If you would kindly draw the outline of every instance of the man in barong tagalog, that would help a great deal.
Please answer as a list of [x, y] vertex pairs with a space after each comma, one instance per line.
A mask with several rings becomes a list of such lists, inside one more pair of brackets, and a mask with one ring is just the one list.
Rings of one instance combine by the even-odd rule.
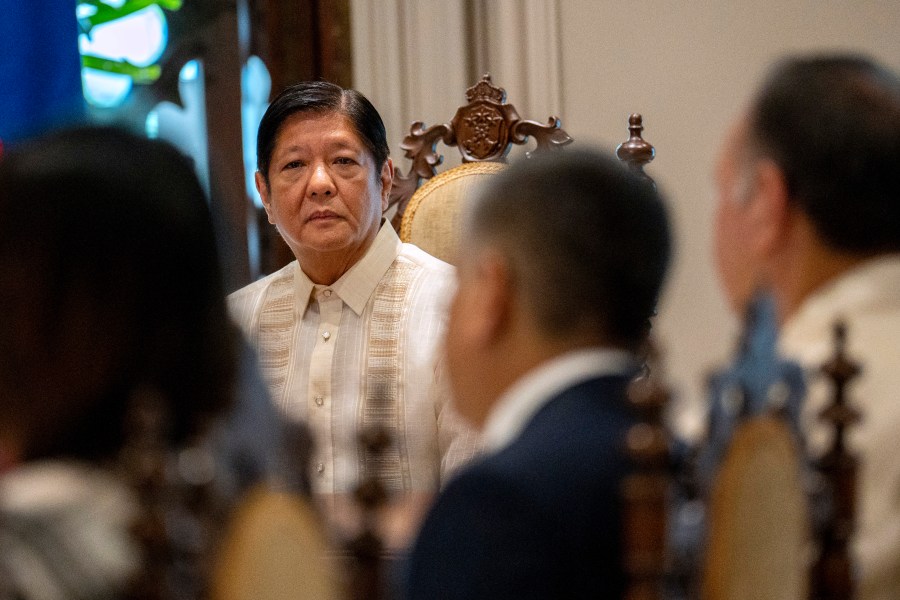
[[891, 600], [900, 597], [900, 463], [894, 458], [900, 443], [900, 275], [900, 75], [870, 58], [845, 54], [789, 56], [774, 66], [754, 99], [735, 124], [721, 152], [716, 173], [719, 199], [716, 221], [716, 259], [722, 286], [735, 312], [744, 312], [755, 290], [764, 289], [774, 297], [780, 326], [779, 353], [799, 363], [808, 373], [809, 392], [801, 414], [801, 426], [814, 456], [820, 456], [831, 444], [830, 430], [818, 417], [831, 398], [828, 380], [818, 372], [833, 353], [832, 329], [838, 319], [847, 324], [847, 354], [863, 367], [848, 389], [851, 403], [862, 412], [863, 420], [848, 429], [849, 450], [861, 459], [856, 488], [856, 520], [851, 551], [858, 571], [856, 599]]
[[[314, 436], [313, 492], [324, 495], [349, 493], [365, 475], [376, 475], [394, 491], [434, 493], [449, 473], [474, 453], [478, 439], [454, 414], [448, 398], [436, 381], [436, 350], [443, 332], [446, 310], [455, 282], [454, 268], [412, 245], [402, 243], [382, 214], [386, 210], [394, 173], [382, 119], [369, 101], [358, 92], [320, 81], [301, 83], [285, 89], [270, 105], [259, 126], [257, 184], [270, 223], [275, 225], [297, 259], [276, 272], [233, 293], [229, 299], [232, 316], [258, 350], [261, 368], [276, 404], [288, 418], [307, 421]], [[386, 428], [392, 438], [392, 445], [375, 461], [358, 442], [359, 432], [371, 426]]]

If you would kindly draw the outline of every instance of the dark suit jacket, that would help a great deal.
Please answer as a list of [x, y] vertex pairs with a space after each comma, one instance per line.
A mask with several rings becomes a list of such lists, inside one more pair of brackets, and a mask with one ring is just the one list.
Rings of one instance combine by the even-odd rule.
[[624, 432], [634, 422], [625, 401], [626, 376], [596, 378], [568, 389], [540, 409], [513, 444], [472, 464], [447, 485], [427, 518], [412, 553], [408, 567], [408, 600], [570, 598], [620, 598], [624, 585], [620, 547], [620, 481], [630, 466], [624, 454]]

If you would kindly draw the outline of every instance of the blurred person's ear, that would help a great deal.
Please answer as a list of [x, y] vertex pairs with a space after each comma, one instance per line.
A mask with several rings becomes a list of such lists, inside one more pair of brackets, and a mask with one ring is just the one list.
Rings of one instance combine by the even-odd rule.
[[751, 229], [749, 238], [750, 250], [756, 256], [767, 257], [776, 253], [786, 241], [789, 230], [791, 213], [788, 188], [784, 173], [778, 165], [769, 159], [761, 159], [753, 166], [753, 177], [747, 205], [749, 212], [747, 223]]

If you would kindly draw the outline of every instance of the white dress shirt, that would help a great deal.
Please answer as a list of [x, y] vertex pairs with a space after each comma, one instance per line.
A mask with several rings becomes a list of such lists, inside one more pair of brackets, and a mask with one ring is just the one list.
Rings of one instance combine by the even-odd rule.
[[[384, 224], [366, 255], [331, 286], [314, 285], [294, 261], [282, 269], [232, 294], [228, 299], [232, 317], [256, 347], [260, 356], [260, 367], [276, 404], [288, 418], [307, 421], [314, 435], [313, 490], [320, 494], [340, 494], [352, 491], [370, 462], [357, 440], [360, 426], [373, 418], [389, 425], [396, 439], [388, 459], [395, 469], [388, 485], [396, 490], [434, 492], [448, 473], [470, 458], [477, 446], [477, 437], [451, 410], [446, 392], [436, 386], [436, 354], [444, 330], [447, 306], [455, 285], [454, 268], [409, 244], [403, 244], [389, 224]], [[380, 404], [366, 400], [373, 396], [391, 399]]]
[[859, 600], [889, 600], [900, 598], [900, 461], [897, 456], [900, 446], [900, 254], [869, 261], [831, 282], [807, 299], [783, 327], [779, 346], [783, 354], [800, 362], [807, 372], [810, 389], [803, 413], [805, 429], [814, 453], [821, 453], [828, 445], [831, 430], [818, 422], [817, 415], [830, 402], [831, 392], [827, 379], [818, 370], [834, 354], [833, 323], [840, 317], [847, 322], [847, 354], [860, 364], [863, 372], [849, 387], [850, 402], [862, 412], [862, 421], [848, 430], [849, 445], [861, 461], [857, 485], [857, 519], [853, 546], [861, 577], [857, 592]]
[[531, 419], [553, 398], [567, 389], [593, 378], [622, 373], [636, 365], [633, 355], [623, 350], [593, 348], [569, 352], [544, 363], [516, 381], [496, 402], [486, 421], [483, 434], [486, 451], [496, 452], [511, 444], [519, 435]]

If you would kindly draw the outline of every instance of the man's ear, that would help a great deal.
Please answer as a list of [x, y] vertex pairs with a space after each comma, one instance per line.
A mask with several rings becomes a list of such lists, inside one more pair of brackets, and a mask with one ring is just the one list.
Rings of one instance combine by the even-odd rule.
[[255, 182], [256, 188], [260, 195], [264, 207], [267, 213], [269, 224], [275, 224], [273, 217], [269, 195], [269, 188], [263, 175], [259, 171], [255, 171]]
[[387, 158], [381, 170], [380, 179], [382, 186], [381, 198], [382, 212], [387, 210], [389, 203], [390, 193], [392, 188], [392, 184], [395, 172], [394, 170], [394, 166], [391, 159]]
[[476, 266], [474, 293], [475, 298], [472, 311], [475, 313], [473, 325], [478, 334], [477, 338], [482, 346], [491, 345], [503, 339], [511, 323], [511, 316], [515, 298], [512, 274], [507, 260], [498, 252], [485, 252]]
[[750, 224], [752, 228], [752, 236], [750, 240], [753, 251], [760, 255], [771, 255], [783, 244], [789, 232], [791, 207], [789, 201], [789, 192], [784, 172], [776, 163], [768, 159], [761, 159], [754, 167], [754, 185], [750, 200]]

